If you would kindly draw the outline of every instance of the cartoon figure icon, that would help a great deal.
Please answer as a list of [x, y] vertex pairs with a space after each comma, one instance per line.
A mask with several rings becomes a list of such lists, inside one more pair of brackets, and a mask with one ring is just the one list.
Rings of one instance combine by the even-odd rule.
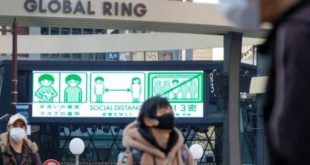
[[138, 103], [140, 101], [141, 91], [141, 82], [140, 78], [136, 77], [135, 76], [132, 80], [131, 88], [130, 92], [131, 90], [132, 98], [134, 103]]
[[[182, 95], [183, 100], [184, 99], [187, 99], [188, 87], [187, 83], [186, 83], [180, 87], [180, 91]], [[181, 82], [183, 83], [186, 81]]]
[[194, 80], [193, 79], [190, 83], [189, 89], [190, 95], [190, 96], [192, 99], [196, 98], [196, 94], [198, 91], [197, 82]]
[[53, 82], [54, 84], [54, 77], [52, 75], [48, 74], [44, 74], [39, 77], [39, 82], [41, 86], [35, 93], [35, 95], [38, 99], [39, 97], [39, 102], [41, 102], [52, 103], [54, 99], [57, 95], [57, 93], [53, 87], [52, 86]]
[[172, 80], [173, 89], [174, 87], [175, 89], [174, 88], [172, 92], [173, 94], [173, 99], [178, 99], [178, 96], [179, 90], [177, 86], [179, 85], [179, 80], [173, 79], [175, 80]]
[[163, 90], [163, 88], [161, 84], [161, 81], [160, 80], [156, 80], [154, 86], [154, 96], [156, 96], [162, 94]]
[[167, 98], [168, 100], [170, 93], [171, 92], [166, 92], [171, 88], [170, 83], [170, 81], [169, 80], [165, 80], [164, 83], [163, 88], [164, 94], [163, 92], [163, 97]]
[[78, 103], [82, 102], [82, 89], [78, 86], [81, 82], [81, 77], [75, 74], [71, 74], [67, 76], [65, 80], [68, 86], [65, 90], [64, 93], [64, 102], [73, 103]]
[[103, 95], [105, 90], [104, 79], [104, 78], [99, 76], [95, 78], [94, 93], [96, 96], [96, 102], [99, 103], [103, 102]]

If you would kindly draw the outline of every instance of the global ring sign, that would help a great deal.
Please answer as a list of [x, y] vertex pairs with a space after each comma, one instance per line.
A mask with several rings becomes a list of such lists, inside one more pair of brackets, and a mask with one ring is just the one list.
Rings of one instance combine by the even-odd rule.
[[24, 9], [29, 13], [38, 13], [42, 14], [46, 13], [59, 14], [75, 14], [90, 15], [94, 15], [100, 12], [104, 16], [111, 16], [130, 17], [134, 16], [138, 17], [142, 17], [146, 15], [147, 11], [147, 7], [144, 3], [122, 2], [117, 2], [103, 1], [99, 10], [96, 6], [91, 3], [95, 1], [85, 0], [84, 1], [80, 0], [75, 1], [69, 0], [25, 0], [24, 5]]

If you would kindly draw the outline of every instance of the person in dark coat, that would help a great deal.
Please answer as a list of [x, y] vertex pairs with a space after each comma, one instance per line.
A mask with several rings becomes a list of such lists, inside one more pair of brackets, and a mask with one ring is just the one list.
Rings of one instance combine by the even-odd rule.
[[11, 117], [8, 123], [7, 130], [8, 131], [0, 135], [0, 150], [1, 148], [0, 164], [7, 165], [42, 165], [40, 157], [38, 153], [38, 148], [36, 144], [27, 139], [26, 134], [26, 129], [27, 121], [25, 117], [18, 113]]
[[271, 59], [270, 73], [265, 102], [264, 110], [265, 128], [269, 151], [270, 165], [310, 165], [310, 126], [309, 122], [310, 116], [310, 103], [309, 99], [310, 89], [310, 52], [308, 49], [310, 46], [310, 0], [239, 0], [228, 2], [228, 0], [222, 0], [222, 8], [230, 20], [244, 29], [252, 29], [259, 28], [260, 22], [267, 22], [272, 24], [273, 28], [270, 33], [265, 44], [259, 47], [260, 54], [268, 54]]

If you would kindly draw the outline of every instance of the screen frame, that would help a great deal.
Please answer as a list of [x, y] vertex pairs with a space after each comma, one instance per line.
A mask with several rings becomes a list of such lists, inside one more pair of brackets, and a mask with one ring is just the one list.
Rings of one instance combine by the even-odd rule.
[[[176, 118], [176, 122], [179, 124], [189, 124], [212, 123], [220, 123], [223, 121], [223, 117], [218, 116], [216, 117], [212, 117], [208, 115], [208, 108], [212, 107], [214, 109], [213, 105], [208, 104], [208, 90], [208, 73], [215, 69], [221, 70], [223, 62], [211, 61], [179, 61], [141, 62], [105, 62], [91, 62], [66, 61], [62, 61], [52, 62], [44, 61], [42, 62], [38, 62], [29, 69], [31, 73], [29, 75], [29, 93], [29, 102], [33, 103], [32, 102], [33, 90], [33, 76], [32, 72], [35, 71], [90, 71], [192, 71], [203, 71], [204, 76], [203, 83], [203, 87], [204, 91], [206, 91], [203, 95], [203, 102], [204, 106], [203, 111], [203, 117]], [[132, 117], [111, 118], [97, 117], [83, 117], [75, 118], [63, 117], [65, 118], [57, 117], [32, 117], [32, 107], [30, 110], [29, 123], [61, 123], [65, 124], [72, 123], [99, 124], [122, 124], [130, 122], [136, 119]]]

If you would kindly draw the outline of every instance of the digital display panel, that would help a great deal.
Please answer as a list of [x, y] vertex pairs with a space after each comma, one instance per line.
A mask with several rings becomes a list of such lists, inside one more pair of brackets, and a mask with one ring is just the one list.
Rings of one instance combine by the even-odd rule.
[[193, 71], [33, 71], [32, 74], [33, 81], [32, 86], [32, 118], [38, 117], [85, 118], [90, 118], [94, 117], [99, 118], [130, 118], [137, 117], [142, 103], [148, 98], [154, 96], [162, 96], [167, 98], [170, 102], [174, 111], [175, 116], [181, 118], [200, 118], [204, 117], [204, 82], [204, 72], [200, 70]]

